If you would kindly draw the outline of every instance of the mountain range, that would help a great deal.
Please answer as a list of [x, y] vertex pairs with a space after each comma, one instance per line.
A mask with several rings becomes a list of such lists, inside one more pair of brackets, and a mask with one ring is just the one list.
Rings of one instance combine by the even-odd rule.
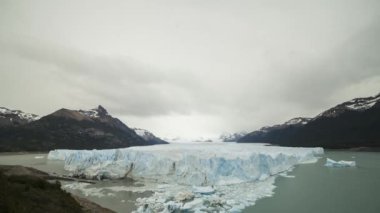
[[285, 146], [294, 146], [313, 147], [318, 146], [326, 148], [345, 148], [368, 147], [380, 147], [380, 94], [371, 97], [357, 98], [340, 104], [321, 113], [313, 118], [306, 118], [300, 117], [292, 119], [282, 124], [264, 127], [256, 131], [251, 132], [238, 140], [238, 142], [243, 143], [255, 142], [268, 143]]
[[245, 131], [240, 131], [242, 132], [228, 133], [224, 133], [219, 136], [219, 141], [226, 142], [235, 142], [239, 140], [243, 137], [249, 133]]
[[[12, 110], [0, 106], [0, 152], [13, 151], [46, 151], [54, 149], [101, 149], [160, 144], [165, 144], [169, 139], [165, 141], [157, 137], [152, 133], [146, 130], [138, 128], [130, 128], [118, 119], [110, 115], [102, 106], [89, 110], [77, 110], [61, 109], [43, 117], [18, 110]], [[169, 140], [173, 142], [202, 141], [206, 142], [221, 141], [227, 142], [236, 141], [240, 143], [267, 143], [284, 146], [291, 146], [335, 148], [370, 147], [380, 147], [380, 94], [370, 97], [356, 98], [333, 107], [312, 118], [297, 117], [283, 123], [271, 126], [265, 126], [258, 130], [249, 133], [241, 132], [229, 134], [225, 133], [216, 139], [203, 138], [188, 140], [177, 138]]]
[[98, 149], [117, 148], [158, 144], [165, 144], [166, 142], [158, 138], [148, 131], [140, 129], [132, 129], [116, 118], [111, 116], [100, 104], [97, 108], [90, 110], [78, 110], [60, 109], [46, 116], [42, 117], [32, 114], [23, 112], [19, 110], [12, 110], [2, 107], [0, 109], [0, 151], [46, 151], [54, 149]]

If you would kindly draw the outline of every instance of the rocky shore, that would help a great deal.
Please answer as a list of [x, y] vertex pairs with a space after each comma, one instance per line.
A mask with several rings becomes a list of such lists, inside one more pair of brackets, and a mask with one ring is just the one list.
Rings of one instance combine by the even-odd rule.
[[0, 209], [5, 212], [85, 212], [108, 213], [114, 212], [102, 207], [84, 198], [72, 195], [69, 193], [61, 189], [61, 183], [57, 180], [61, 180], [62, 178], [50, 175], [49, 174], [36, 169], [22, 166], [16, 166], [0, 165]]

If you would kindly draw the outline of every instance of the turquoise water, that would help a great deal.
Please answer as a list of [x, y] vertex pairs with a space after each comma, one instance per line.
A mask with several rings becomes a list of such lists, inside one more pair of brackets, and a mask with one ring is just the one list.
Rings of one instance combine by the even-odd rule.
[[[275, 194], [271, 197], [260, 200], [253, 206], [248, 208], [243, 212], [274, 213], [278, 212], [285, 213], [380, 213], [380, 153], [372, 152], [327, 151], [324, 158], [320, 159], [318, 163], [297, 166], [289, 175], [294, 175], [296, 178], [290, 178], [280, 177], [276, 179], [276, 184]], [[357, 168], [328, 168], [322, 165], [325, 163], [325, 156], [337, 160], [355, 160], [357, 164]]]

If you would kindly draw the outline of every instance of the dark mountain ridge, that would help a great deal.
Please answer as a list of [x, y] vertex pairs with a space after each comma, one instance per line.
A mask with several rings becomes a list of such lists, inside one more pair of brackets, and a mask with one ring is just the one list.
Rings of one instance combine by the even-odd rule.
[[133, 146], [151, 145], [159, 143], [167, 143], [163, 141], [146, 140], [135, 133], [135, 131], [116, 118], [112, 117], [101, 105], [97, 108], [88, 111], [80, 110], [61, 109], [48, 115], [36, 120], [23, 121], [22, 124], [13, 124], [0, 126], [0, 151], [46, 151], [54, 149], [98, 149], [119, 148]]
[[238, 141], [242, 143], [255, 142], [262, 142], [285, 146], [294, 146], [313, 147], [318, 146], [326, 148], [343, 148], [366, 147], [380, 147], [380, 94], [372, 97], [358, 98], [345, 102], [325, 111], [311, 119], [303, 120], [305, 122], [292, 124], [291, 122], [287, 122], [282, 125], [276, 125], [272, 127], [268, 127], [249, 133]]

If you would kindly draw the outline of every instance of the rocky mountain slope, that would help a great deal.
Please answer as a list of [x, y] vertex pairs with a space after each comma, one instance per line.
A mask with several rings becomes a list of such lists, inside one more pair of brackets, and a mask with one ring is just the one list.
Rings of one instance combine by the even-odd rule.
[[[118, 119], [113, 117], [101, 106], [97, 108], [88, 111], [80, 110], [61, 109], [53, 113], [38, 119], [19, 119], [21, 121], [13, 122], [16, 115], [12, 115], [12, 122], [9, 117], [7, 122], [3, 122], [5, 125], [0, 126], [0, 151], [46, 151], [59, 148], [66, 149], [98, 149], [117, 148], [133, 146], [148, 145], [152, 145], [157, 143], [157, 141], [151, 140], [146, 140], [138, 135], [131, 129]], [[163, 140], [158, 143], [165, 143]], [[2, 119], [6, 121], [7, 117]]]
[[154, 144], [166, 144], [167, 142], [155, 136], [154, 134], [147, 130], [139, 128], [133, 128], [133, 129], [137, 135], [138, 135], [142, 138], [149, 143]]
[[243, 132], [229, 133], [224, 133], [220, 135], [219, 140], [219, 141], [226, 142], [236, 142], [243, 137], [249, 133], [245, 131], [241, 131]]
[[327, 148], [342, 148], [365, 147], [380, 147], [380, 94], [372, 97], [358, 98], [345, 102], [325, 111], [313, 118], [296, 118], [282, 124], [269, 127], [264, 127], [259, 130], [249, 133], [238, 142], [263, 142], [287, 146], [303, 146], [308, 147], [315, 146], [319, 146]]

